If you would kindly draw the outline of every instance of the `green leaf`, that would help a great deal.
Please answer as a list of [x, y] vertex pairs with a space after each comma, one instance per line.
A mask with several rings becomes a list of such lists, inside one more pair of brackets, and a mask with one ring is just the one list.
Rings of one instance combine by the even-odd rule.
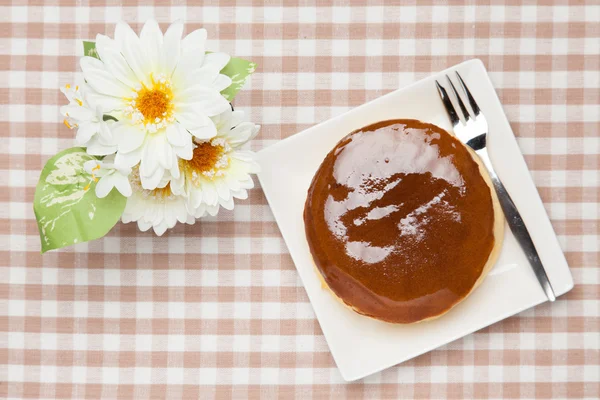
[[86, 56], [90, 56], [95, 58], [100, 59], [100, 58], [97, 52], [95, 42], [91, 41], [83, 41], [84, 55]]
[[236, 94], [241, 90], [247, 79], [256, 69], [256, 63], [239, 58], [232, 57], [229, 62], [220, 72], [225, 75], [226, 75], [232, 79], [232, 84], [220, 93], [229, 101], [232, 101]]
[[42, 171], [36, 190], [34, 200], [34, 209], [40, 233], [42, 252], [100, 238], [107, 234], [114, 225], [118, 222], [126, 204], [126, 199], [114, 188], [107, 197], [100, 199], [95, 194], [95, 182], [92, 176], [85, 171], [83, 166], [86, 161], [97, 158], [87, 154], [83, 148], [75, 147], [60, 152], [48, 161]]

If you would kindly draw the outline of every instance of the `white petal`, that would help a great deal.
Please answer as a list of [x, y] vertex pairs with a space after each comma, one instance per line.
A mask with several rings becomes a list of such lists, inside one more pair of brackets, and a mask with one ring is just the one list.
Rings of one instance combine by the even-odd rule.
[[162, 143], [159, 148], [158, 154], [160, 154], [159, 162], [163, 168], [167, 169], [171, 169], [173, 165], [173, 149], [166, 139], [166, 135], [162, 135]]
[[163, 44], [163, 35], [155, 19], [149, 19], [144, 25], [140, 34], [140, 41], [146, 53], [149, 64], [150, 71], [156, 72], [160, 72], [161, 52]]
[[134, 151], [127, 153], [117, 152], [114, 163], [119, 168], [130, 168], [136, 165], [140, 162], [143, 151], [143, 147], [141, 146]]
[[164, 208], [165, 216], [164, 218], [167, 223], [168, 229], [173, 228], [176, 224], [178, 220], [178, 215], [182, 210], [185, 214], [186, 208], [185, 210], [185, 205], [178, 201], [177, 201]]
[[195, 218], [191, 213], [190, 215], [190, 211], [186, 208], [185, 218], [183, 222], [182, 220], [182, 223], [190, 224], [194, 224], [195, 220]]
[[187, 64], [179, 63], [176, 68], [177, 80], [176, 84], [174, 87], [174, 94], [175, 98], [179, 98], [182, 92], [193, 86], [198, 86], [219, 91], [213, 87], [220, 74], [219, 68], [215, 65]]
[[161, 179], [161, 180], [157, 186], [157, 188], [162, 188], [166, 187], [169, 183], [171, 179], [171, 177], [166, 171]]
[[219, 205], [218, 203], [214, 205], [206, 205], [206, 210], [210, 216], [216, 216], [219, 210]]
[[175, 204], [171, 204], [173, 205], [165, 205], [164, 210], [164, 215], [163, 219], [165, 222], [167, 226], [167, 228], [171, 228], [175, 225], [177, 221], [177, 217], [176, 217], [178, 210]]
[[[168, 222], [165, 219], [165, 208], [164, 204], [159, 204], [154, 207], [153, 220], [153, 226], [155, 227], [164, 222], [164, 223]], [[167, 227], [168, 229], [168, 224]]]
[[147, 203], [146, 201], [139, 201], [132, 212], [133, 217], [132, 217], [134, 221], [141, 220], [146, 220], [142, 217], [144, 217], [144, 213], [147, 212], [148, 208]]
[[[164, 174], [164, 169], [157, 167], [152, 174], [148, 175], [144, 175], [140, 173], [140, 177], [141, 183], [143, 188], [149, 190], [153, 190], [157, 188]], [[144, 159], [142, 159], [141, 165], [144, 165]], [[140, 170], [141, 172], [141, 167]]]
[[197, 218], [201, 218], [205, 216], [206, 214], [206, 208], [204, 204], [200, 204], [194, 213], [194, 216]]
[[211, 117], [211, 119], [217, 127], [219, 131], [232, 128], [230, 127], [232, 126], [228, 126], [230, 118], [232, 112], [231, 107], [230, 108], [226, 110], [222, 113], [218, 115]]
[[145, 53], [142, 49], [140, 40], [130, 26], [123, 22], [119, 22], [116, 26], [115, 31], [115, 40], [118, 42], [124, 57], [128, 64], [135, 74], [138, 80], [148, 85], [150, 84], [149, 78], [150, 66], [147, 55]]
[[218, 195], [214, 186], [210, 181], [206, 181], [202, 186], [203, 195], [204, 201], [209, 207], [218, 203]]
[[148, 230], [152, 227], [152, 223], [140, 219], [139, 221], [138, 219], [138, 228], [143, 232], [144, 232]]
[[76, 136], [76, 140], [78, 145], [84, 145], [91, 139], [93, 135], [97, 133], [99, 129], [99, 125], [91, 122], [85, 122], [87, 123], [80, 124]]
[[227, 138], [228, 143], [235, 148], [240, 146], [244, 144], [254, 137], [258, 133], [258, 127], [254, 124], [250, 122], [242, 122], [229, 131], [222, 133], [222, 136]]
[[217, 132], [214, 122], [207, 116], [203, 114], [194, 113], [193, 109], [189, 108], [184, 108], [175, 111], [174, 116], [179, 123], [186, 129], [196, 137], [200, 133], [208, 134], [214, 132], [214, 135], [206, 138], [214, 137]]
[[205, 55], [204, 65], [211, 64], [217, 66], [218, 69], [221, 70], [227, 65], [230, 59], [230, 55], [223, 53], [216, 52], [214, 53], [210, 53]]
[[151, 203], [148, 211], [144, 217], [146, 219], [152, 221], [153, 225], [157, 225], [158, 224], [163, 220], [164, 214], [163, 209], [164, 205], [161, 203], [152, 202], [154, 203]]
[[170, 124], [166, 129], [167, 138], [170, 144], [174, 146], [185, 146], [188, 144], [188, 140], [191, 141], [191, 136], [189, 132], [179, 124], [175, 123], [176, 124]]
[[247, 190], [244, 189], [240, 189], [240, 190], [233, 192], [232, 193], [232, 197], [239, 199], [244, 200], [248, 198], [248, 194]]
[[221, 74], [219, 74], [212, 84], [213, 88], [220, 92], [232, 85], [232, 79], [229, 77], [225, 75]]
[[131, 92], [129, 88], [119, 81], [109, 72], [105, 68], [103, 63], [95, 58], [86, 56], [81, 58], [80, 63], [85, 78], [88, 84], [97, 92], [107, 95], [121, 98], [129, 96]]
[[168, 223], [167, 224], [168, 229], [171, 229], [177, 224], [178, 220], [178, 213], [181, 209], [170, 209], [170, 211], [166, 219], [164, 220]]
[[127, 197], [131, 196], [132, 192], [132, 190], [128, 177], [120, 174], [116, 172], [115, 171], [114, 176], [115, 177], [113, 181], [114, 186], [123, 196]]
[[215, 183], [216, 188], [219, 198], [225, 201], [229, 200], [231, 198], [231, 194], [229, 188], [226, 183], [222, 180], [216, 180]]
[[182, 195], [184, 194], [184, 190], [185, 180], [184, 175], [180, 175], [180, 177], [176, 178], [172, 178], [170, 182], [170, 187], [173, 194], [178, 195]]
[[[152, 226], [156, 223], [159, 223], [162, 218], [158, 213], [158, 209], [159, 205], [155, 202], [154, 203], [151, 199], [145, 203], [145, 211], [142, 212], [140, 219], [149, 222]], [[160, 206], [162, 207], [162, 203]]]
[[95, 136], [90, 139], [90, 140], [87, 144], [86, 150], [88, 154], [102, 156], [112, 154], [117, 151], [117, 145], [108, 145], [104, 144]]
[[133, 195], [126, 200], [126, 206], [124, 212], [122, 216], [122, 221], [126, 223], [128, 222], [137, 221], [141, 217], [140, 211], [144, 209], [141, 198], [140, 199], [141, 194], [140, 192], [136, 192], [131, 194]]
[[111, 128], [114, 129], [115, 125], [114, 122], [109, 123], [103, 121], [98, 123], [99, 130], [98, 131], [99, 137], [100, 142], [106, 145], [116, 145], [117, 141], [114, 136]]
[[165, 74], [170, 77], [172, 75], [173, 71], [179, 60], [181, 40], [183, 29], [183, 23], [180, 21], [176, 21], [170, 25], [164, 36], [163, 46], [162, 50], [163, 54], [163, 64], [162, 69]]
[[214, 137], [217, 136], [217, 132], [216, 127], [212, 124], [206, 126], [194, 128], [190, 131], [194, 137], [195, 137], [201, 140], [206, 140]]
[[207, 30], [202, 28], [194, 31], [189, 34], [183, 39], [182, 44], [182, 50], [188, 52], [192, 53], [197, 52], [204, 54], [205, 44], [207, 37]]
[[221, 199], [219, 200], [219, 204], [224, 208], [228, 210], [232, 210], [234, 207], [234, 201], [232, 197], [231, 197], [227, 200]]
[[128, 197], [126, 204], [125, 209], [121, 217], [121, 221], [124, 223], [129, 223], [135, 221], [135, 219], [133, 219], [133, 212], [131, 211], [135, 210], [136, 199], [135, 195], [129, 198]]
[[111, 111], [123, 109], [125, 107], [123, 98], [118, 97], [114, 97], [105, 95], [92, 91], [91, 87], [85, 94], [85, 98], [88, 103], [92, 109], [97, 109], [95, 108], [100, 107], [104, 114], [110, 113]]
[[169, 169], [172, 165], [172, 147], [168, 144], [165, 131], [160, 131], [147, 135], [146, 141], [144, 143], [144, 150], [140, 172], [145, 175], [151, 175], [156, 167], [160, 166], [164, 169]]
[[125, 214], [125, 211], [121, 216], [121, 222], [125, 224], [130, 223], [134, 221], [129, 214]]
[[[177, 157], [188, 160], [192, 158], [193, 154], [193, 148], [192, 135], [183, 127], [178, 123], [176, 124], [171, 124], [167, 129], [167, 139], [172, 146], [174, 152]], [[177, 163], [176, 158], [173, 162]]]
[[188, 88], [180, 93], [176, 99], [177, 101], [176, 106], [177, 110], [187, 110], [192, 109], [194, 112], [210, 116], [214, 116], [224, 112], [231, 107], [228, 101], [215, 89], [199, 85], [195, 85]]
[[104, 176], [97, 182], [95, 190], [96, 196], [99, 198], [103, 198], [107, 196], [114, 187], [114, 173], [112, 174], [108, 174]]
[[95, 120], [96, 115], [93, 111], [85, 107], [77, 105], [68, 105], [66, 106], [62, 106], [60, 109], [61, 114], [75, 120], [79, 123], [87, 121], [91, 121]]
[[127, 153], [135, 150], [142, 146], [147, 135], [145, 130], [135, 125], [128, 124], [127, 122], [118, 122], [113, 126], [114, 136], [119, 140], [118, 145], [119, 153]]
[[205, 29], [199, 29], [189, 34], [182, 40], [180, 50], [180, 56], [176, 67], [173, 72], [172, 81], [175, 87], [185, 87], [190, 73], [202, 66], [205, 58], [205, 43], [207, 34]]
[[89, 160], [84, 163], [83, 166], [84, 172], [85, 170], [88, 174], [92, 174], [94, 170], [98, 168], [98, 166], [102, 164], [102, 161], [94, 159], [93, 160]]
[[207, 139], [216, 136], [217, 132], [217, 128], [214, 123], [203, 111], [200, 107], [187, 106], [185, 107], [178, 107], [174, 115], [176, 120], [193, 135], [200, 139]]
[[184, 146], [176, 146], [178, 147], [173, 146], [173, 150], [176, 156], [182, 159], [187, 160], [191, 160], [193, 157], [193, 147], [191, 137], [190, 135], [190, 139], [188, 144]]
[[154, 148], [153, 154], [155, 155], [159, 165], [166, 169], [170, 168], [171, 164], [167, 166], [167, 162], [171, 162], [171, 155], [169, 151], [172, 151], [171, 146], [167, 144], [166, 139], [164, 135], [158, 135], [154, 138], [152, 147]]
[[65, 96], [69, 102], [69, 103], [73, 103], [76, 102], [77, 95], [77, 91], [71, 87], [68, 87], [68, 89], [65, 85], [64, 87], [60, 87], [59, 89]]
[[231, 124], [230, 127], [234, 127], [246, 121], [245, 119], [245, 115], [244, 111], [240, 110], [235, 110], [230, 113], [229, 118]]
[[260, 166], [255, 160], [255, 153], [251, 151], [247, 150], [237, 150], [230, 153], [230, 157], [235, 161], [241, 161], [245, 167], [248, 173], [256, 173], [260, 172]]
[[[172, 161], [172, 166], [169, 170], [170, 176], [174, 179], [176, 179], [180, 177], [179, 163], [177, 159], [177, 154], [176, 149], [182, 149], [180, 148], [173, 148], [172, 157], [173, 163]], [[188, 155], [184, 153], [183, 153], [181, 154]], [[188, 158], [191, 159], [191, 156]]]
[[157, 236], [162, 236], [162, 234], [164, 234], [168, 227], [166, 222], [163, 219], [158, 225], [154, 225], [153, 228], [154, 231]]
[[187, 214], [187, 209], [184, 202], [182, 202], [182, 204], [177, 207], [178, 208], [174, 210], [177, 221], [181, 223], [185, 223], [187, 219], [188, 213]]
[[[156, 172], [159, 167], [158, 159], [155, 156], [149, 149], [150, 147], [150, 141], [145, 143], [143, 147], [143, 151], [140, 164], [140, 174], [143, 176], [151, 176]], [[162, 173], [158, 179], [162, 178]]]
[[101, 59], [105, 66], [106, 70], [124, 84], [132, 88], [135, 87], [138, 82], [135, 75], [120, 52], [119, 47], [114, 40], [104, 35], [98, 34], [96, 37], [96, 48]]
[[197, 209], [201, 204], [203, 199], [202, 192], [201, 190], [194, 189], [190, 191], [189, 200], [190, 205], [193, 209]]
[[227, 185], [232, 192], [234, 192], [240, 189], [240, 182], [236, 179], [230, 176], [231, 175], [226, 175], [224, 178], [225, 181]]
[[260, 165], [256, 162], [252, 160], [241, 160], [236, 157], [236, 153], [239, 151], [234, 151], [229, 153], [230, 159], [230, 164], [229, 168], [228, 173], [239, 180], [242, 181], [249, 179], [249, 174], [254, 174], [260, 172]]
[[228, 169], [227, 174], [230, 178], [239, 180], [240, 187], [244, 187], [244, 183], [250, 179], [250, 175], [246, 172], [247, 167], [247, 163], [237, 160], [233, 158], [230, 158], [230, 164]]
[[246, 180], [240, 181], [240, 187], [244, 189], [251, 189], [254, 187], [254, 183], [252, 178], [249, 176], [248, 175]]

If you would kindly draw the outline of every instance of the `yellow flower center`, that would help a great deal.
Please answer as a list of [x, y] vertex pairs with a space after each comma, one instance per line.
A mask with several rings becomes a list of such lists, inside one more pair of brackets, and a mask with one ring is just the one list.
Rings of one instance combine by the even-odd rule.
[[194, 184], [198, 184], [201, 177], [212, 179], [219, 177], [225, 174], [225, 170], [229, 165], [229, 160], [228, 153], [231, 149], [227, 142], [223, 139], [218, 137], [209, 141], [197, 143], [193, 152], [193, 156], [191, 160], [181, 160], [181, 167]]
[[172, 193], [171, 188], [169, 183], [165, 186], [160, 188], [156, 188], [152, 190], [144, 189], [142, 186], [140, 177], [139, 172], [139, 166], [134, 166], [129, 177], [129, 180], [134, 192], [140, 191], [143, 197], [147, 198], [152, 197], [153, 201], [162, 202], [168, 201], [173, 199], [177, 196]]
[[209, 142], [202, 142], [194, 149], [192, 158], [189, 162], [189, 166], [193, 169], [200, 173], [209, 171], [214, 168], [215, 165], [223, 152], [223, 147], [219, 145], [213, 145]]
[[172, 195], [171, 189], [170, 187], [170, 183], [168, 183], [165, 187], [161, 188], [157, 188], [153, 190], [149, 191], [149, 195], [153, 197], [163, 199], [167, 199], [171, 197]]
[[145, 121], [150, 122], [158, 118], [161, 119], [169, 110], [170, 105], [169, 95], [166, 90], [162, 90], [162, 88], [156, 88], [150, 89], [143, 87], [138, 93], [137, 108], [145, 118]]
[[151, 84], [147, 87], [144, 83], [134, 92], [131, 98], [127, 99], [129, 106], [125, 109], [125, 114], [131, 117], [134, 123], [143, 125], [148, 131], [153, 132], [165, 127], [169, 123], [174, 121], [173, 112], [173, 94], [170, 81], [166, 77], [161, 74], [156, 77], [150, 75]]

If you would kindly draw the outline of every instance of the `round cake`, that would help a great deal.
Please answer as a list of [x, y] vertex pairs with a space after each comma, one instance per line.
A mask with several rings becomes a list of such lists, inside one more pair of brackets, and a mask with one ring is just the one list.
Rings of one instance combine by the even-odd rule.
[[378, 122], [353, 132], [342, 139], [326, 157], [314, 177], [308, 192], [304, 213], [307, 240], [316, 266], [326, 286], [347, 305], [359, 313], [391, 323], [411, 323], [439, 317], [468, 296], [483, 279], [497, 258], [503, 234], [503, 216], [486, 170], [474, 153], [448, 132], [436, 126], [415, 120], [402, 119]]

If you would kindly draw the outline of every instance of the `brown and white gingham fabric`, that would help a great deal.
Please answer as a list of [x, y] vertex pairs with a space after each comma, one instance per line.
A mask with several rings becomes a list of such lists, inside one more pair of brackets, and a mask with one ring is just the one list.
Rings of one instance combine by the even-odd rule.
[[[294, 398], [298, 399], [383, 398], [599, 398], [600, 385], [600, 1], [513, 1], [447, 6], [440, 0], [412, 1], [400, 6], [381, 0], [326, 3], [307, 0], [273, 1], [266, 6], [257, 0], [201, 1], [170, 0], [154, 7], [142, 1], [30, 0], [0, 0], [0, 398]], [[74, 145], [74, 133], [63, 126], [58, 108], [66, 102], [58, 89], [80, 74], [81, 39], [93, 39], [97, 33], [113, 34], [114, 23], [122, 19], [137, 29], [152, 16], [165, 28], [172, 20], [185, 19], [187, 32], [202, 27], [209, 29], [209, 48], [254, 60], [260, 67], [234, 104], [248, 111], [263, 130], [251, 146], [255, 151], [381, 95], [467, 59], [479, 57], [488, 68], [572, 270], [576, 287], [553, 305], [547, 303], [398, 366], [348, 385], [342, 381], [261, 189], [257, 188], [233, 210], [190, 226], [179, 226], [162, 237], [138, 232], [135, 226], [118, 224], [105, 239], [42, 255], [32, 205], [35, 186], [42, 166], [56, 152]]]

